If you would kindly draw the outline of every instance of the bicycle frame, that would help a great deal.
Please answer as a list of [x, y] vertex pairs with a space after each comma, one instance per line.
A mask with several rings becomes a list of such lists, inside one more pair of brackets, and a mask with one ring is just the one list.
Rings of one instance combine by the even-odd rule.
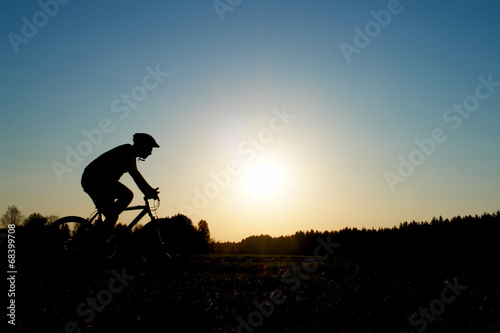
[[[125, 211], [142, 210], [131, 223], [130, 222], [126, 228], [125, 229], [130, 230], [147, 214], [150, 216], [151, 220], [155, 220], [156, 218], [153, 214], [147, 198], [145, 196], [144, 198], [145, 203], [144, 205], [140, 205], [128, 207], [123, 211]], [[102, 220], [102, 213], [99, 211], [97, 211], [87, 220], [92, 223], [96, 218], [98, 218]], [[157, 206], [155, 209], [156, 210]]]
[[127, 207], [124, 211], [142, 210], [132, 222], [127, 226], [127, 230], [131, 230], [146, 214], [149, 214], [151, 220], [155, 220], [156, 218], [153, 214], [149, 205], [148, 199], [144, 198], [145, 202], [145, 205], [140, 205], [129, 207]]

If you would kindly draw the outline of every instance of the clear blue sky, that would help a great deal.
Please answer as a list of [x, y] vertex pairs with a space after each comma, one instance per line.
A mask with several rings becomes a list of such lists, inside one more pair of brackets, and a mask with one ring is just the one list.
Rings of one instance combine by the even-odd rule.
[[[184, 213], [195, 222], [206, 219], [216, 240], [233, 241], [255, 234], [283, 235], [310, 229], [333, 230], [345, 227], [390, 227], [406, 220], [429, 220], [434, 216], [448, 217], [497, 211], [500, 207], [500, 91], [500, 3], [496, 1], [365, 1], [243, 0], [239, 5], [216, 9], [211, 1], [70, 1], [66, 4], [44, 0], [46, 11], [35, 1], [10, 1], [1, 3], [0, 177], [0, 211], [14, 204], [26, 215], [37, 211], [45, 215], [88, 215], [94, 206], [79, 185], [84, 167], [102, 153], [118, 145], [130, 142], [134, 132], [147, 132], [154, 136], [162, 147], [138, 167], [150, 184], [161, 189], [160, 217]], [[142, 196], [127, 174], [121, 180], [135, 192], [134, 202], [140, 203]], [[92, 143], [83, 132], [93, 133]], [[79, 156], [68, 157], [68, 148]]]

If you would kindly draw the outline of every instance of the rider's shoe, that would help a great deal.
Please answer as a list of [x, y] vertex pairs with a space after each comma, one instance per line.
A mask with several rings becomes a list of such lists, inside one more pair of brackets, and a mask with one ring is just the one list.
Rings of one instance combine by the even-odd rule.
[[104, 224], [108, 225], [110, 228], [114, 228], [115, 224], [116, 224], [118, 219], [118, 215], [113, 216], [108, 217], [104, 220]]
[[114, 235], [111, 235], [106, 241], [104, 245], [104, 253], [107, 258], [111, 258], [115, 256], [117, 252], [116, 244], [115, 242]]
[[113, 224], [105, 222], [107, 221], [107, 220], [103, 222], [102, 221], [95, 224], [95, 228], [97, 236], [97, 237], [105, 242], [109, 242], [113, 236], [114, 234], [114, 222]]
[[95, 229], [98, 234], [103, 234], [105, 229], [105, 223], [101, 220], [95, 222]]

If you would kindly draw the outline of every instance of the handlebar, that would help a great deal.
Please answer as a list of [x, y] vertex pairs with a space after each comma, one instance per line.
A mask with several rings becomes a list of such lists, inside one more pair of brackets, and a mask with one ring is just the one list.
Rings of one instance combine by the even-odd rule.
[[149, 199], [153, 199], [159, 201], [160, 201], [159, 197], [158, 196], [159, 192], [160, 194], [159, 187], [158, 187], [154, 189], [156, 192], [154, 197], [153, 197], [146, 195], [144, 197], [145, 203], [146, 201], [146, 204]]

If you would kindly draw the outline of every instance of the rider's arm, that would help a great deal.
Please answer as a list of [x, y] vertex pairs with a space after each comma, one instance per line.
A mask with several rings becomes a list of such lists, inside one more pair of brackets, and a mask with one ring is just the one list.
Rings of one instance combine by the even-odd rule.
[[134, 168], [134, 169], [130, 170], [129, 172], [131, 176], [139, 188], [144, 194], [145, 195], [149, 197], [153, 197], [157, 194], [156, 190], [151, 187], [144, 178], [138, 170]]

